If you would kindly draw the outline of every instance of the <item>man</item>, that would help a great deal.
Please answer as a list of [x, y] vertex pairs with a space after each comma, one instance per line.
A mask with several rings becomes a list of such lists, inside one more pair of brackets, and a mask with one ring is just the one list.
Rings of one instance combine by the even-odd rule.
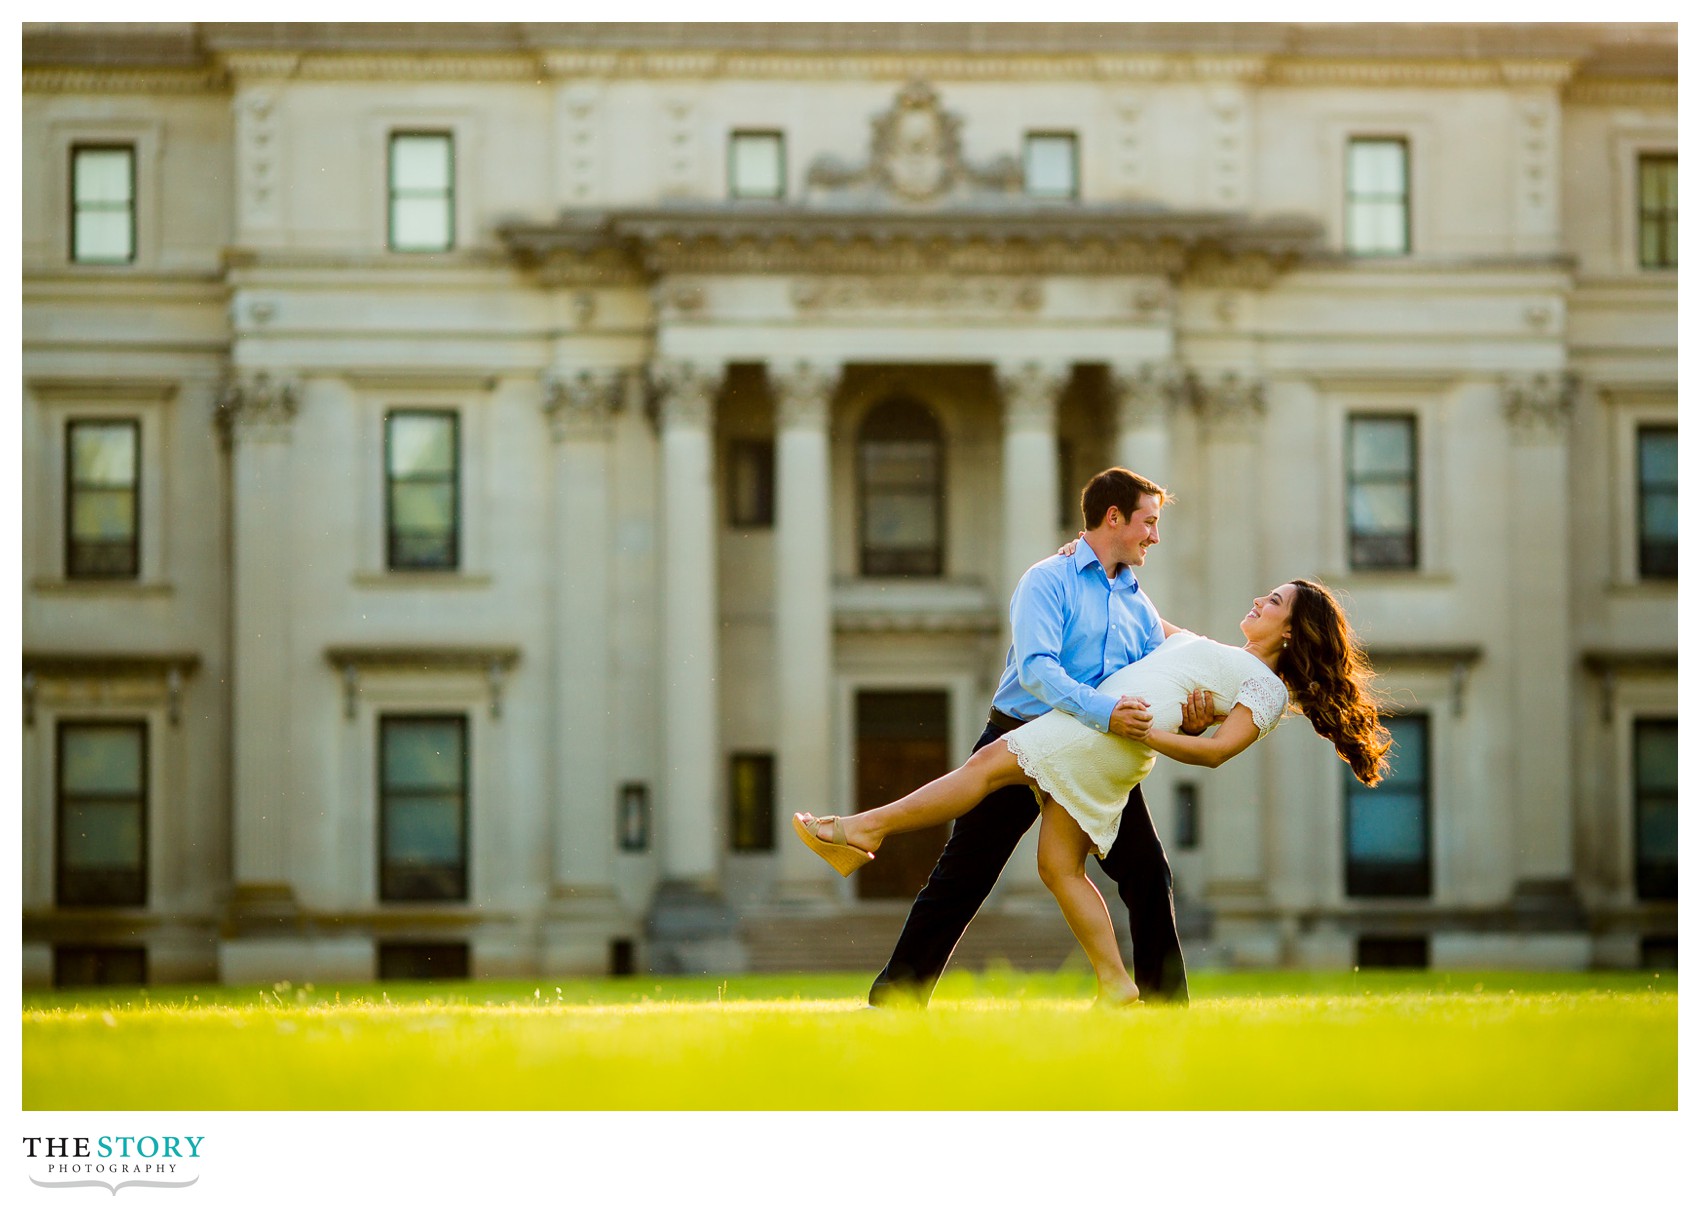
[[[1120, 467], [1096, 475], [1081, 494], [1085, 532], [1072, 555], [1054, 555], [1025, 572], [1011, 599], [1012, 642], [987, 725], [974, 748], [978, 750], [1024, 722], [1053, 709], [1066, 711], [1095, 729], [1136, 740], [1145, 736], [1153, 716], [1141, 700], [1098, 693], [1095, 686], [1113, 671], [1151, 652], [1170, 631], [1132, 573], [1159, 541], [1158, 520], [1167, 493], [1152, 481]], [[1016, 785], [995, 792], [957, 820], [948, 843], [912, 907], [890, 959], [869, 992], [873, 1006], [911, 999], [925, 1003], [967, 926], [990, 891], [1019, 840], [1039, 815], [1032, 790]], [[1188, 1002], [1186, 972], [1176, 929], [1171, 873], [1139, 785], [1129, 795], [1115, 843], [1099, 864], [1115, 882], [1129, 914], [1133, 944], [1133, 975], [1144, 1001]], [[1184, 707], [1183, 731], [1196, 734], [1210, 723], [1208, 695], [1196, 692]]]

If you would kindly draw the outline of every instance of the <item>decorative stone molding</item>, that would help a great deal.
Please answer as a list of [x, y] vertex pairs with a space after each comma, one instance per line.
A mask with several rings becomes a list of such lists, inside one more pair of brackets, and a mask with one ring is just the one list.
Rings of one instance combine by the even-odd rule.
[[239, 162], [240, 197], [243, 211], [241, 222], [244, 227], [270, 227], [280, 220], [277, 173], [280, 150], [277, 117], [278, 95], [272, 88], [259, 88], [246, 92], [235, 105]]
[[1250, 97], [1230, 85], [1220, 85], [1211, 91], [1209, 102], [1210, 120], [1207, 155], [1210, 200], [1212, 205], [1227, 210], [1243, 208], [1247, 201], [1252, 128]]
[[1233, 369], [1206, 375], [1190, 375], [1190, 397], [1210, 437], [1232, 440], [1249, 440], [1256, 436], [1266, 409], [1264, 384]]
[[1549, 91], [1522, 97], [1517, 109], [1516, 198], [1520, 226], [1529, 231], [1557, 234], [1557, 203], [1559, 152], [1557, 142], [1561, 117], [1556, 95]]
[[936, 202], [950, 196], [976, 193], [1015, 194], [1023, 187], [1021, 169], [1012, 156], [1002, 156], [983, 167], [970, 166], [961, 155], [960, 117], [943, 109], [936, 91], [921, 79], [914, 79], [899, 92], [891, 108], [873, 118], [869, 160], [855, 167], [825, 155], [809, 166], [805, 181], [810, 189], [872, 193], [910, 204]]
[[289, 439], [292, 421], [299, 408], [297, 388], [291, 380], [274, 380], [268, 372], [262, 371], [247, 376], [230, 380], [221, 391], [216, 407], [215, 422], [227, 446], [239, 437], [246, 441], [265, 442], [285, 442]]
[[560, 100], [559, 125], [561, 132], [562, 180], [563, 196], [579, 206], [588, 203], [596, 191], [599, 175], [598, 105], [600, 99], [593, 86], [580, 84], [563, 90]]
[[1515, 443], [1523, 445], [1560, 442], [1567, 436], [1577, 385], [1576, 376], [1568, 372], [1555, 372], [1508, 376], [1502, 382], [1502, 409]]
[[535, 55], [399, 54], [314, 54], [302, 57], [298, 71], [301, 78], [314, 80], [459, 81], [506, 81], [535, 82], [541, 75], [541, 60]]
[[723, 368], [718, 365], [710, 366], [683, 360], [665, 360], [652, 363], [648, 371], [650, 389], [658, 422], [662, 427], [683, 426], [704, 427], [710, 423], [714, 405], [721, 383]]
[[543, 408], [554, 441], [606, 439], [611, 433], [612, 419], [622, 408], [626, 374], [620, 369], [586, 369], [566, 374], [549, 376], [545, 379]]
[[1028, 361], [1017, 364], [998, 365], [995, 372], [998, 386], [1003, 398], [1006, 427], [1013, 428], [1050, 430], [1054, 428], [1060, 395], [1069, 383], [1072, 371], [1069, 365]]
[[671, 96], [663, 101], [663, 145], [661, 149], [662, 193], [664, 197], [687, 197], [695, 192], [698, 137], [694, 104], [687, 96]]
[[47, 652], [26, 650], [23, 654], [23, 721], [26, 727], [34, 726], [37, 704], [44, 698], [53, 706], [82, 707], [92, 700], [107, 704], [149, 706], [164, 701], [170, 724], [180, 724], [183, 681], [200, 667], [200, 656], [194, 652]]
[[1122, 430], [1142, 428], [1163, 424], [1172, 408], [1189, 398], [1189, 381], [1184, 370], [1172, 361], [1142, 363], [1136, 366], [1111, 366], [1107, 379], [1117, 427]]
[[831, 401], [838, 385], [839, 375], [836, 367], [828, 370], [806, 360], [792, 363], [768, 363], [767, 376], [774, 401], [777, 425], [782, 429], [805, 428], [824, 428], [829, 415]]
[[436, 674], [483, 673], [489, 690], [491, 718], [500, 718], [503, 692], [507, 675], [519, 660], [520, 650], [513, 646], [481, 646], [447, 647], [428, 645], [346, 645], [328, 647], [325, 651], [326, 660], [340, 673], [343, 685], [345, 719], [355, 719], [361, 678], [375, 672], [391, 672]]
[[1572, 81], [1562, 94], [1566, 103], [1650, 108], [1675, 110], [1678, 104], [1678, 86], [1675, 80], [1659, 79], [1584, 79]]
[[929, 275], [810, 277], [798, 280], [791, 288], [791, 299], [799, 311], [810, 313], [839, 313], [913, 309], [933, 314], [1036, 312], [1044, 305], [1043, 285], [1035, 278], [982, 277], [973, 279], [933, 274]]
[[173, 95], [220, 92], [228, 87], [228, 79], [222, 68], [163, 69], [64, 67], [48, 66], [23, 69], [22, 88], [23, 93], [60, 94], [112, 94], [131, 93]]

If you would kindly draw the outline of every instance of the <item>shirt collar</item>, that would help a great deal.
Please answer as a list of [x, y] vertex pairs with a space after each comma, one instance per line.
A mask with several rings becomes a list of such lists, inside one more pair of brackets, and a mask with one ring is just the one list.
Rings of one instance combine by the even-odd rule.
[[[1082, 572], [1095, 565], [1102, 567], [1101, 561], [1090, 545], [1082, 539], [1077, 544], [1072, 560], [1077, 572]], [[1132, 566], [1124, 564], [1115, 578], [1109, 582], [1116, 587], [1127, 588], [1137, 591], [1139, 587], [1137, 578], [1134, 574]]]

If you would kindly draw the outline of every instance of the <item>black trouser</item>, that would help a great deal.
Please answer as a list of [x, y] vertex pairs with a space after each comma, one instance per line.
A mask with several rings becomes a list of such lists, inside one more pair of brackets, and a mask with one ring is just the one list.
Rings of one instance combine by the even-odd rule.
[[[991, 890], [1020, 839], [1040, 815], [1032, 788], [1016, 785], [996, 790], [955, 822], [949, 841], [912, 907], [890, 959], [870, 989], [869, 1004], [917, 1000], [925, 1004], [965, 930]], [[1185, 968], [1177, 932], [1170, 869], [1139, 786], [1132, 788], [1114, 844], [1099, 866], [1113, 879], [1129, 915], [1133, 948], [1133, 976], [1143, 1000], [1189, 1002]], [[975, 751], [999, 739], [1005, 729], [990, 721], [974, 747]]]

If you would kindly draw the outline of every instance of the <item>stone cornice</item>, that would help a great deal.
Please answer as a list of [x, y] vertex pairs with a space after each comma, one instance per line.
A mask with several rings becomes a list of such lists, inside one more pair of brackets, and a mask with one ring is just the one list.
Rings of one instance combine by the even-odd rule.
[[682, 206], [605, 212], [567, 212], [554, 224], [509, 224], [499, 234], [520, 264], [543, 269], [616, 254], [651, 274], [690, 272], [869, 272], [1154, 273], [1178, 276], [1197, 264], [1219, 274], [1238, 258], [1261, 262], [1246, 283], [1266, 284], [1271, 275], [1321, 246], [1322, 228], [1309, 218], [1252, 219], [1235, 213], [1170, 212], [1134, 206], [998, 207], [857, 210], [795, 206], [746, 208], [728, 205]]
[[1571, 82], [1562, 95], [1567, 103], [1671, 109], [1673, 121], [1678, 100], [1678, 85], [1675, 79], [1655, 78], [1611, 79], [1607, 78], [1583, 78]]
[[229, 89], [229, 77], [222, 67], [214, 65], [189, 69], [173, 68], [62, 66], [26, 67], [22, 73], [22, 92], [42, 94], [125, 93], [164, 94], [222, 93]]

